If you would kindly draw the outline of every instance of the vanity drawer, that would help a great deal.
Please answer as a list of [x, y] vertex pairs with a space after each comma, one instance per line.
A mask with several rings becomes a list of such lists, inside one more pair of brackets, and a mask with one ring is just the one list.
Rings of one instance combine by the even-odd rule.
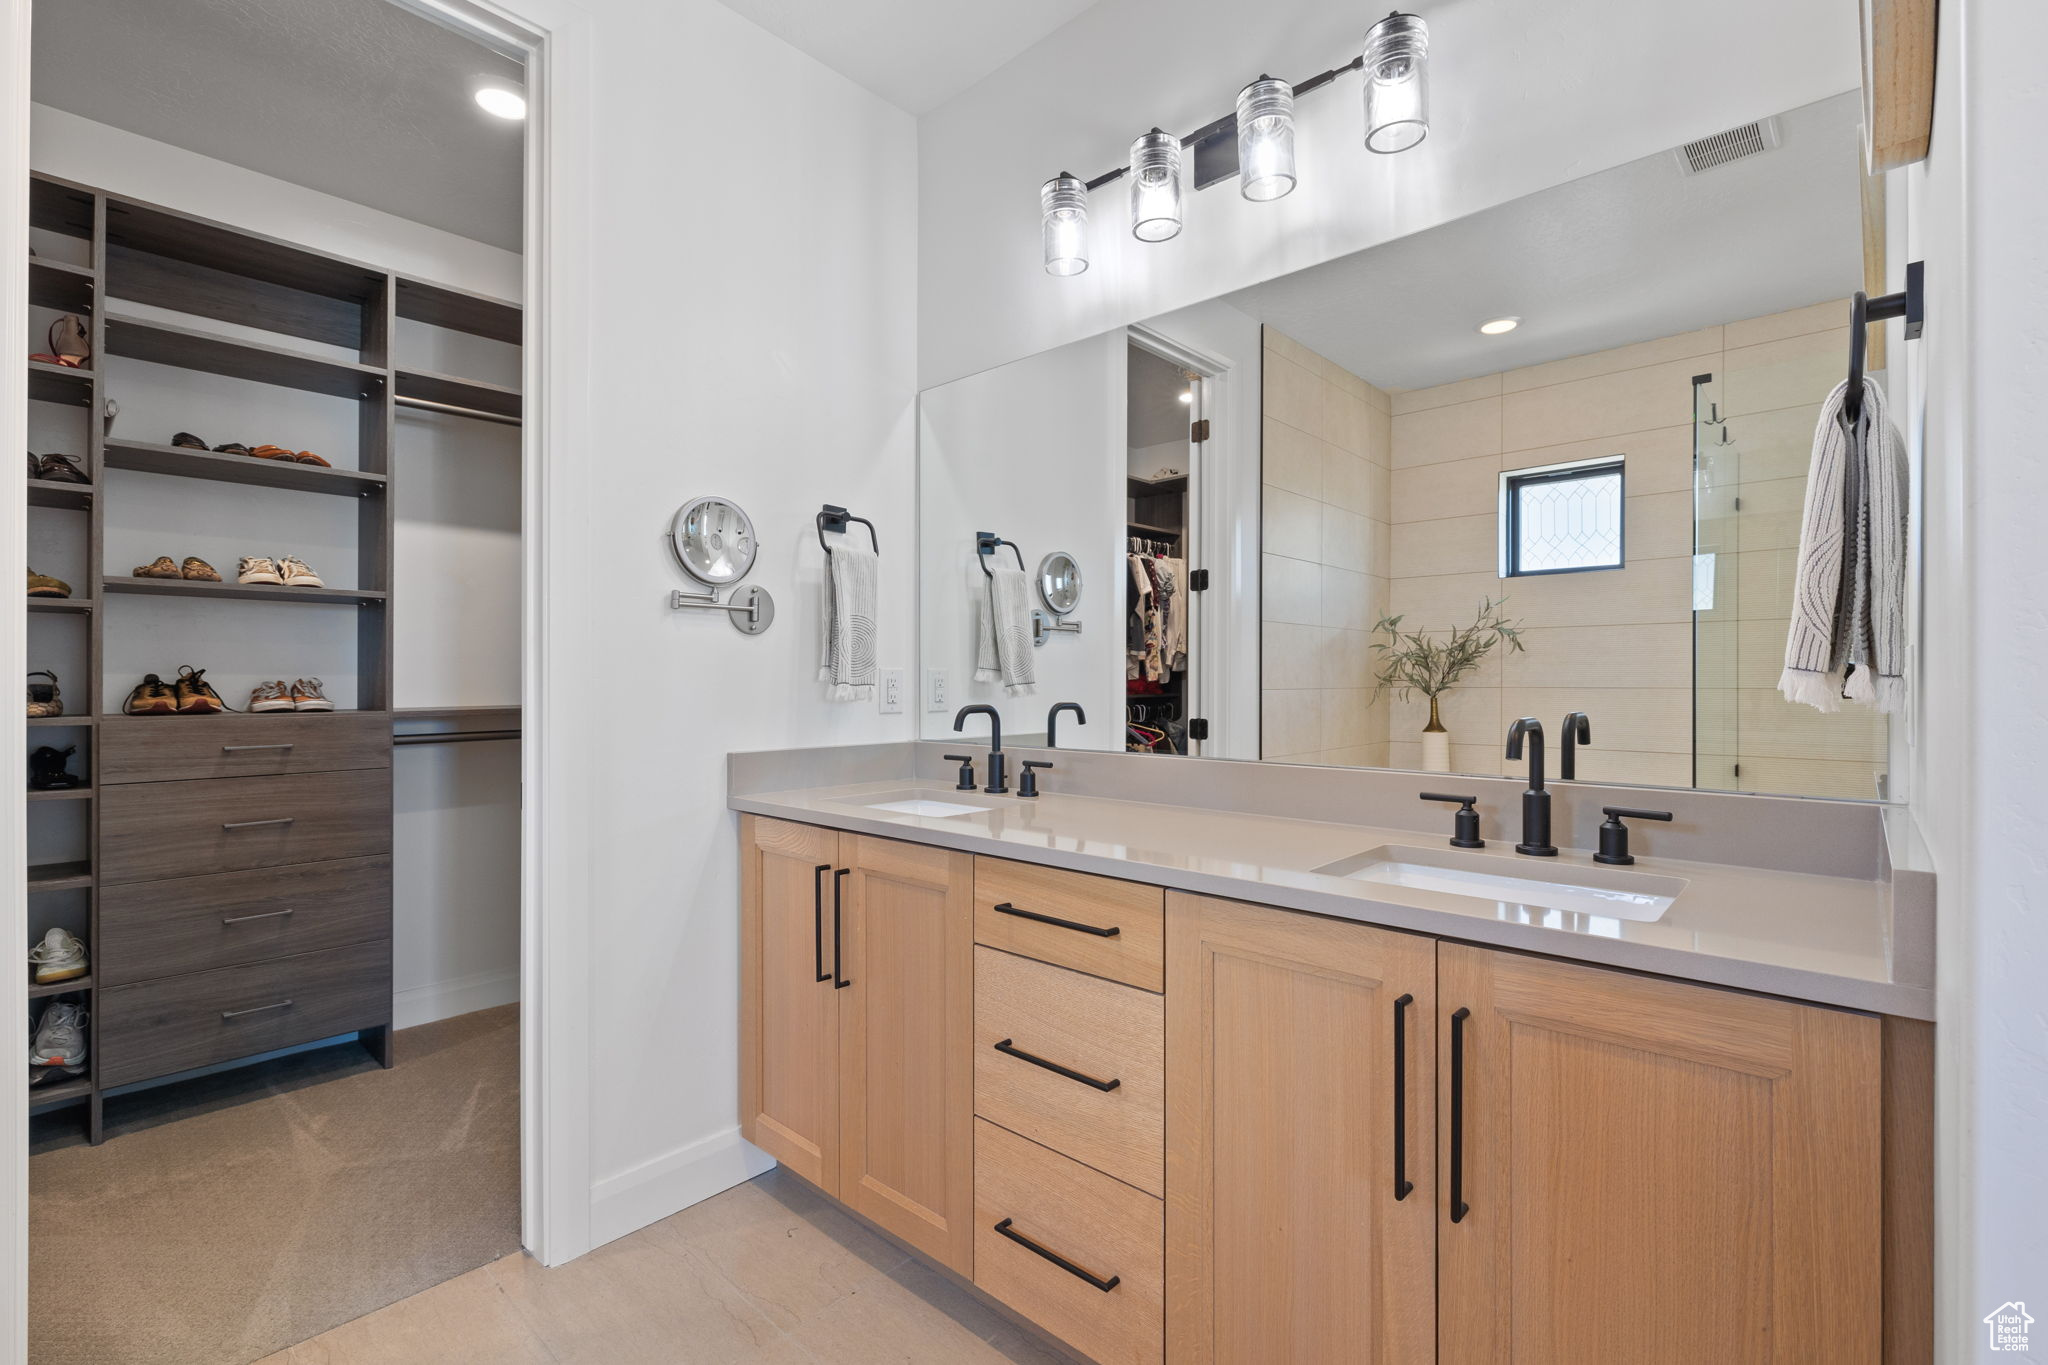
[[980, 943], [1159, 993], [1164, 989], [1163, 946], [1164, 892], [1160, 888], [1030, 864], [982, 857], [976, 859], [976, 939]]
[[387, 712], [336, 712], [332, 713], [184, 716], [106, 717], [101, 723], [98, 779], [101, 785], [390, 767], [391, 721]]
[[205, 875], [220, 872], [389, 853], [391, 846], [391, 773], [387, 768], [361, 771], [138, 784], [110, 788], [102, 796], [100, 852], [103, 884]]
[[98, 1000], [99, 1078], [102, 1087], [129, 1083], [389, 1023], [392, 993], [390, 940], [386, 939], [318, 953], [102, 990]]
[[391, 858], [377, 857], [110, 886], [101, 893], [96, 975], [103, 984], [113, 986], [325, 950], [391, 936]]
[[1102, 1365], [1136, 1365], [1163, 1361], [1163, 1202], [983, 1119], [976, 1119], [975, 1285]]
[[975, 949], [975, 1088], [976, 1114], [1156, 1196], [1164, 1195], [1164, 997], [981, 945]]

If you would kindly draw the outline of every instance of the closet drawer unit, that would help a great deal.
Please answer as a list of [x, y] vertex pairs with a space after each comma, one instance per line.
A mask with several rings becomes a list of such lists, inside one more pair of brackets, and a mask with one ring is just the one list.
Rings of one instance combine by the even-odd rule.
[[391, 1016], [391, 951], [389, 939], [311, 954], [103, 990], [98, 997], [98, 1075], [102, 1086], [120, 1085], [388, 1023]]
[[1159, 993], [1164, 990], [1163, 947], [1164, 893], [1161, 889], [1091, 875], [992, 858], [976, 859], [976, 942]]
[[1163, 1360], [1163, 1202], [984, 1120], [976, 1120], [975, 1285], [1102, 1365], [1155, 1365]]
[[387, 768], [361, 771], [138, 784], [110, 788], [101, 797], [100, 859], [102, 884], [206, 875], [211, 873], [389, 853], [391, 846], [391, 774]]
[[378, 857], [111, 886], [102, 891], [95, 975], [104, 985], [115, 986], [303, 954], [391, 937], [391, 857]]
[[391, 760], [391, 720], [387, 712], [340, 712], [332, 713], [183, 716], [110, 717], [101, 722], [98, 782], [107, 785], [218, 777], [280, 775], [305, 772], [389, 768]]
[[975, 949], [975, 1088], [976, 1114], [1154, 1195], [1164, 1196], [1164, 997], [980, 945]]

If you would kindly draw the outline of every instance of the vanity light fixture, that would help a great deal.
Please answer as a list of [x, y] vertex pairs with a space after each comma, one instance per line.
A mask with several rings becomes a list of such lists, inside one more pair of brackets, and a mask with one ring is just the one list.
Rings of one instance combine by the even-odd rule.
[[1255, 202], [1269, 202], [1289, 195], [1296, 186], [1294, 145], [1293, 88], [1286, 82], [1264, 75], [1239, 91], [1236, 103], [1237, 146], [1242, 197]]
[[515, 86], [493, 78], [477, 86], [474, 93], [475, 103], [486, 112], [506, 120], [524, 120], [527, 112], [527, 103], [523, 92]]
[[1129, 165], [1132, 234], [1141, 242], [1167, 241], [1179, 233], [1182, 227], [1181, 140], [1156, 128], [1132, 142]]
[[1088, 268], [1086, 245], [1087, 209], [1087, 186], [1076, 177], [1064, 172], [1042, 185], [1041, 192], [1043, 253], [1046, 272], [1056, 276], [1078, 275]]
[[1517, 329], [1521, 320], [1519, 316], [1502, 316], [1480, 323], [1477, 330], [1484, 335], [1502, 335]]
[[1132, 233], [1139, 241], [1158, 242], [1177, 237], [1183, 225], [1180, 161], [1190, 159], [1193, 189], [1200, 190], [1234, 177], [1244, 198], [1261, 203], [1284, 197], [1297, 186], [1293, 103], [1350, 71], [1364, 72], [1365, 143], [1372, 152], [1391, 155], [1420, 144], [1428, 132], [1427, 25], [1419, 16], [1396, 11], [1370, 27], [1361, 56], [1293, 85], [1264, 74], [1240, 91], [1234, 112], [1176, 139], [1157, 128], [1133, 141], [1129, 162], [1086, 181], [1064, 172], [1041, 187], [1044, 269], [1057, 276], [1078, 275], [1087, 269], [1086, 232], [1088, 192], [1131, 175], [1130, 201]]

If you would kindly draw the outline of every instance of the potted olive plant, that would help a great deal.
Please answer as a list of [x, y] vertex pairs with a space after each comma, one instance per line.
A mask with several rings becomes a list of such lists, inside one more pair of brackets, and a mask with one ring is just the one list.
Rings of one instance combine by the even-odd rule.
[[1402, 631], [1403, 615], [1385, 617], [1374, 626], [1374, 634], [1386, 636], [1371, 647], [1382, 656], [1376, 676], [1380, 691], [1390, 691], [1404, 700], [1415, 691], [1429, 699], [1429, 721], [1422, 734], [1422, 769], [1433, 772], [1450, 772], [1450, 735], [1440, 720], [1439, 698], [1460, 680], [1476, 668], [1497, 645], [1520, 652], [1519, 623], [1504, 619], [1505, 600], [1487, 599], [1482, 603], [1472, 624], [1445, 632]]

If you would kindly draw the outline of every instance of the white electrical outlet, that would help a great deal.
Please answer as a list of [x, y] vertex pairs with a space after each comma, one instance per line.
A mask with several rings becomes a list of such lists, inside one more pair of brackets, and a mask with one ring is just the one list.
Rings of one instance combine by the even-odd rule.
[[904, 710], [905, 673], [900, 669], [884, 669], [879, 674], [878, 710], [880, 714], [901, 714]]
[[941, 668], [926, 669], [925, 678], [926, 710], [932, 712], [942, 712], [949, 709], [948, 695], [949, 691], [947, 672]]

